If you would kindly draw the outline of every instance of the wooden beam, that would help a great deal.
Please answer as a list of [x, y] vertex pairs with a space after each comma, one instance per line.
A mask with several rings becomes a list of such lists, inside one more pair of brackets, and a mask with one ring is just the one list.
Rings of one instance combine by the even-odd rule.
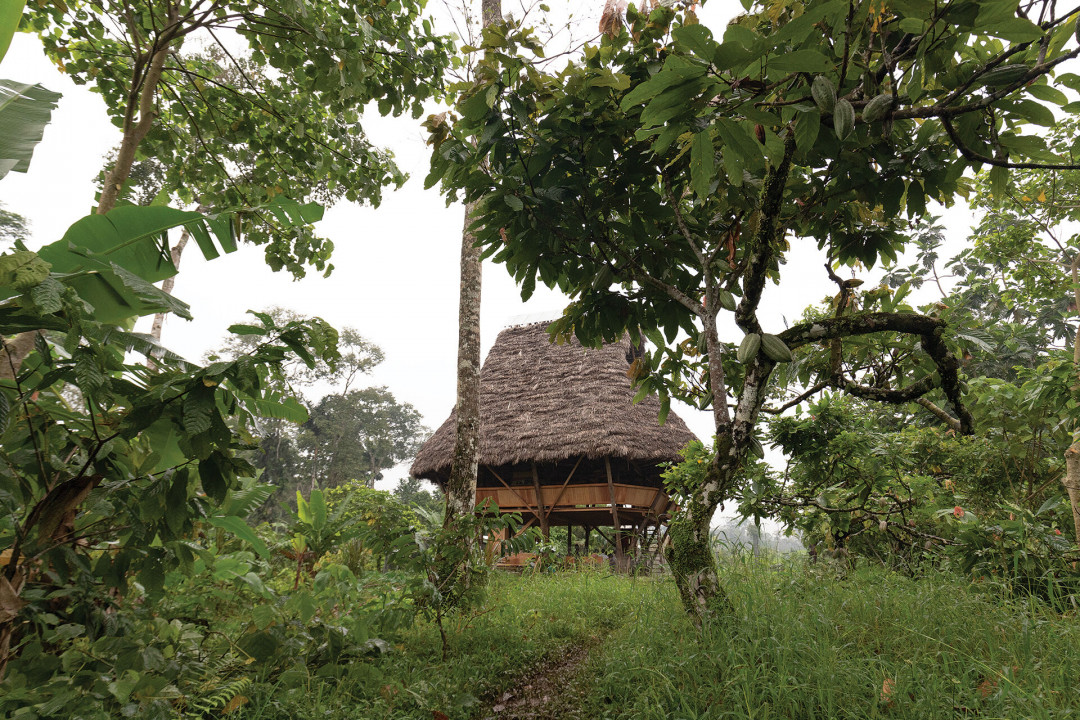
[[570, 481], [584, 457], [585, 456], [580, 456], [564, 482], [556, 498], [548, 510], [548, 514], [550, 514], [551, 509], [558, 505]]
[[624, 555], [621, 540], [620, 522], [616, 500], [613, 478], [611, 468], [610, 459], [605, 456], [604, 460], [611, 505], [611, 509], [614, 527], [616, 565], [621, 570], [624, 566]]
[[591, 531], [591, 527], [587, 526], [584, 526], [584, 533], [585, 537], [584, 542], [584, 553], [587, 557], [589, 554], [589, 542]]
[[523, 533], [535, 522], [535, 518], [531, 518], [523, 524], [514, 534], [514, 537], [518, 537]]
[[529, 507], [533, 507], [519, 492], [509, 485], [506, 482], [492, 467], [484, 465], [484, 467], [502, 483], [502, 485], [516, 495], [521, 501], [524, 506]]
[[541, 531], [545, 541], [550, 540], [550, 533], [547, 512], [545, 511], [542, 493], [542, 488], [540, 484], [536, 463], [531, 463], [532, 478], [536, 495], [537, 507], [537, 516], [540, 521]]

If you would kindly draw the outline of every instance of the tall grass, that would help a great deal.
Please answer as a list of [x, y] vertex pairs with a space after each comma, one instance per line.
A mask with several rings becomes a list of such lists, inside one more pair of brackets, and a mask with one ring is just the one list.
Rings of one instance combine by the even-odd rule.
[[488, 717], [502, 691], [528, 681], [546, 661], [558, 660], [575, 648], [588, 647], [587, 659], [575, 668], [559, 669], [564, 698], [552, 698], [550, 717], [687, 720], [701, 718], [990, 718], [1080, 718], [1080, 617], [1056, 615], [1038, 601], [1011, 599], [952, 575], [935, 574], [916, 581], [881, 569], [863, 568], [840, 575], [835, 568], [808, 566], [800, 561], [775, 566], [747, 557], [727, 560], [723, 579], [737, 612], [728, 622], [699, 634], [685, 618], [671, 580], [617, 576], [602, 571], [495, 577], [484, 606], [451, 622], [452, 651], [446, 663], [440, 657], [438, 630], [425, 622], [396, 638], [385, 654], [355, 665], [347, 675], [331, 682], [312, 675], [262, 687], [243, 710], [243, 718], [433, 718], [436, 711], [455, 719]]
[[590, 705], [581, 709], [582, 717], [687, 719], [694, 718], [951, 718], [962, 716], [989, 718], [1080, 718], [1080, 628], [1077, 617], [1057, 616], [1035, 600], [1013, 601], [952, 575], [936, 574], [917, 581], [878, 569], [861, 569], [839, 577], [830, 570], [816, 570], [799, 563], [777, 568], [750, 559], [729, 563], [724, 579], [737, 611], [732, 621], [695, 637], [677, 607], [670, 589], [655, 598], [648, 621], [625, 626], [596, 653], [586, 673], [591, 679]]

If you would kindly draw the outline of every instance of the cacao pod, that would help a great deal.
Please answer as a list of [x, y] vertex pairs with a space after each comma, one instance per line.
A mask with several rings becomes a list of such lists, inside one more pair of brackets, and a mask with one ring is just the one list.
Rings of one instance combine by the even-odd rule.
[[983, 85], [992, 87], [997, 86], [1006, 86], [1018, 82], [1027, 74], [1030, 69], [1028, 66], [1021, 64], [1013, 64], [999, 66], [986, 72], [979, 78]]
[[886, 113], [892, 108], [894, 97], [889, 93], [883, 93], [871, 99], [863, 109], [862, 117], [865, 122], [876, 122], [884, 118]]
[[761, 343], [761, 335], [754, 333], [750, 333], [745, 336], [737, 352], [737, 358], [740, 363], [745, 364], [749, 363], [757, 356]]
[[811, 93], [814, 100], [821, 111], [826, 114], [832, 113], [837, 101], [835, 88], [831, 81], [823, 76], [820, 75], [815, 77], [811, 87]]
[[841, 99], [837, 101], [834, 109], [833, 118], [834, 130], [838, 139], [843, 140], [849, 136], [854, 128], [855, 115], [852, 105], [846, 100]]
[[733, 295], [729, 291], [722, 289], [717, 289], [717, 297], [722, 308], [728, 311], [734, 311], [736, 308], [736, 303]]
[[761, 336], [760, 347], [771, 360], [775, 362], [790, 362], [793, 358], [791, 351], [786, 345], [778, 336], [770, 334], [764, 334]]

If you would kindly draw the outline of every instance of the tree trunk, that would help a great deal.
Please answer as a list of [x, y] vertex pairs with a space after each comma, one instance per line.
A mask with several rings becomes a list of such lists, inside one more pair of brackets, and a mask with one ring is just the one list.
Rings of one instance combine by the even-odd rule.
[[456, 436], [449, 479], [446, 485], [446, 505], [445, 524], [448, 528], [457, 518], [468, 516], [474, 511], [476, 500], [476, 489], [479, 455], [479, 403], [480, 339], [479, 316], [481, 293], [481, 267], [479, 249], [474, 246], [475, 235], [469, 230], [475, 204], [467, 204], [461, 249], [461, 280], [459, 302], [459, 329], [457, 379]]
[[[179, 270], [182, 254], [190, 238], [190, 233], [185, 226], [176, 244], [170, 250], [171, 259], [175, 268]], [[150, 334], [154, 339], [160, 343], [166, 313], [157, 313], [154, 317]], [[175, 275], [167, 278], [162, 282], [161, 291], [172, 296], [175, 285]], [[151, 370], [156, 370], [156, 362], [152, 358], [147, 361], [147, 367]], [[203, 212], [202, 205], [198, 211]]]
[[1062, 479], [1062, 483], [1066, 489], [1071, 506], [1074, 529], [1077, 545], [1080, 546], [1080, 442], [1075, 441], [1065, 453], [1066, 463], [1066, 474]]
[[[446, 507], [444, 527], [450, 527], [459, 518], [471, 515], [475, 511], [479, 450], [480, 420], [479, 416], [480, 352], [480, 312], [482, 272], [479, 248], [475, 247], [476, 238], [470, 228], [476, 203], [466, 203], [462, 238], [460, 264], [459, 326], [457, 376], [457, 423], [450, 475], [446, 485]], [[486, 27], [501, 20], [501, 0], [482, 0], [482, 25]]]
[[684, 607], [689, 613], [694, 623], [699, 629], [707, 618], [721, 615], [731, 610], [730, 604], [720, 584], [710, 534], [712, 511], [693, 500], [691, 506], [671, 521], [668, 533], [671, 543], [667, 548], [665, 555], [680, 594]]
[[98, 206], [96, 210], [97, 214], [105, 214], [114, 208], [124, 184], [128, 179], [138, 146], [150, 130], [156, 117], [155, 104], [157, 86], [161, 79], [165, 61], [170, 51], [171, 41], [167, 40], [154, 47], [144, 74], [135, 80], [140, 84], [132, 88], [132, 98], [137, 94], [139, 100], [138, 113], [138, 120], [134, 120], [134, 108], [129, 106], [124, 125], [124, 135], [114, 165], [106, 174]]
[[[1075, 538], [1078, 547], [1080, 547], [1080, 428], [1073, 428], [1073, 441], [1066, 453], [1066, 474], [1061, 480], [1068, 494], [1073, 518]], [[1073, 286], [1074, 301], [1079, 308], [1080, 306], [1080, 253], [1070, 264]], [[1074, 369], [1080, 376], [1080, 328], [1074, 336]]]
[[28, 331], [9, 338], [0, 338], [0, 375], [0, 379], [13, 380], [17, 377], [23, 361], [35, 347], [36, 331]]

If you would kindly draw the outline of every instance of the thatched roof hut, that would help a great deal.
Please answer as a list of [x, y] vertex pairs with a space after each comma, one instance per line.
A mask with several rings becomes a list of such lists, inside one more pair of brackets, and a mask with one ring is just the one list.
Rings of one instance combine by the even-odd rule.
[[[634, 405], [634, 392], [627, 372], [635, 352], [628, 339], [596, 349], [585, 349], [575, 339], [562, 346], [550, 343], [545, 322], [503, 329], [489, 353], [481, 371], [480, 466], [478, 500], [491, 496], [502, 508], [533, 516], [544, 527], [550, 524], [637, 526], [648, 519], [661, 520], [669, 504], [660, 479], [659, 463], [679, 460], [679, 449], [696, 437], [673, 412], [662, 426], [658, 421], [659, 401], [651, 396]], [[449, 474], [457, 415], [452, 414], [419, 451], [412, 467], [413, 475], [443, 484]]]

